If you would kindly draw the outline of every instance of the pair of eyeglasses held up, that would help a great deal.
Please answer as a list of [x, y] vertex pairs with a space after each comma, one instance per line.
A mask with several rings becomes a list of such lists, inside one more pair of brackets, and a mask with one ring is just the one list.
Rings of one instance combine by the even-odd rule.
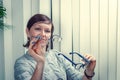
[[60, 55], [61, 55], [66, 59], [73, 64], [73, 65], [78, 71], [80, 68], [84, 68], [88, 63], [89, 65], [90, 61], [79, 53], [75, 52], [70, 52], [70, 54], [76, 54], [82, 59], [84, 59], [82, 60], [86, 62], [84, 63], [76, 63], [63, 54], [61, 53], [57, 54]]

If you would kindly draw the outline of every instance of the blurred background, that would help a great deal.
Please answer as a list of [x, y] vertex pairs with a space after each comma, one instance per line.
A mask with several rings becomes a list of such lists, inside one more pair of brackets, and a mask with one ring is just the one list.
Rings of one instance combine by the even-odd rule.
[[[3, 19], [4, 23], [5, 23], [12, 26], [11, 28], [3, 30], [0, 30], [0, 80], [14, 80], [14, 63], [17, 58], [24, 54], [26, 50], [21, 46], [25, 43], [26, 43], [26, 35], [25, 30], [28, 19], [33, 15], [37, 13], [41, 13], [46, 15], [50, 17], [52, 20], [54, 24], [55, 28], [54, 34], [57, 34], [62, 37], [62, 41], [60, 42], [54, 42], [54, 44], [53, 48], [62, 52], [71, 59], [72, 59], [71, 55], [69, 55], [70, 52], [75, 51], [81, 53], [86, 53], [91, 54], [95, 56], [97, 60], [97, 63], [95, 71], [95, 76], [92, 80], [119, 80], [120, 78], [119, 74], [120, 74], [120, 43], [120, 1], [118, 0], [3, 0], [3, 5], [6, 9], [6, 17]], [[73, 60], [77, 62], [79, 62], [79, 60], [78, 56], [73, 56]]]

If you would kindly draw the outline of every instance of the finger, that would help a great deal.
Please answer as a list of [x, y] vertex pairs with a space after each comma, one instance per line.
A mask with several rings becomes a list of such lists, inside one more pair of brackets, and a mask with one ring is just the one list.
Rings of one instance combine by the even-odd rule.
[[37, 61], [38, 58], [39, 60], [39, 55], [35, 53], [31, 48], [29, 51], [29, 54]]
[[36, 49], [36, 53], [41, 56], [44, 56], [45, 52], [45, 51], [38, 49]]
[[47, 50], [46, 49], [46, 45], [41, 44], [39, 40], [38, 43], [40, 45], [37, 46], [39, 50], [40, 49], [43, 51]]
[[46, 47], [44, 47], [38, 43], [39, 44], [36, 50], [36, 52], [40, 55], [44, 55], [46, 50]]
[[29, 48], [32, 48], [37, 42], [40, 38], [39, 34], [38, 36], [34, 37], [35, 36], [32, 36], [32, 40], [30, 42]]
[[32, 41], [31, 39], [32, 44], [36, 44], [39, 39], [41, 38], [40, 35], [36, 35], [38, 36], [33, 37], [35, 36], [32, 36]]
[[91, 58], [90, 56], [90, 61], [96, 61], [95, 57], [93, 55]]
[[96, 62], [96, 61], [95, 57], [91, 55], [87, 55], [87, 59], [91, 62]]

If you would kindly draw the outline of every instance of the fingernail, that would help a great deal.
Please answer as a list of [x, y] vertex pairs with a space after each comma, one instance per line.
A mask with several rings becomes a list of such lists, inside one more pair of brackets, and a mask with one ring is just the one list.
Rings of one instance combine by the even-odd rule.
[[37, 42], [32, 42], [32, 44], [35, 44]]
[[40, 39], [41, 37], [40, 36], [36, 36], [35, 38]]

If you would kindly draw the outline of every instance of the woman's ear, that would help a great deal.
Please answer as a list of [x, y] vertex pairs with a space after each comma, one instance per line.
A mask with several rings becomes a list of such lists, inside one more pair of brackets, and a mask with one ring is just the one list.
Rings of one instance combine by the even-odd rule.
[[26, 28], [26, 31], [27, 37], [31, 38], [30, 37], [30, 36], [28, 28]]

